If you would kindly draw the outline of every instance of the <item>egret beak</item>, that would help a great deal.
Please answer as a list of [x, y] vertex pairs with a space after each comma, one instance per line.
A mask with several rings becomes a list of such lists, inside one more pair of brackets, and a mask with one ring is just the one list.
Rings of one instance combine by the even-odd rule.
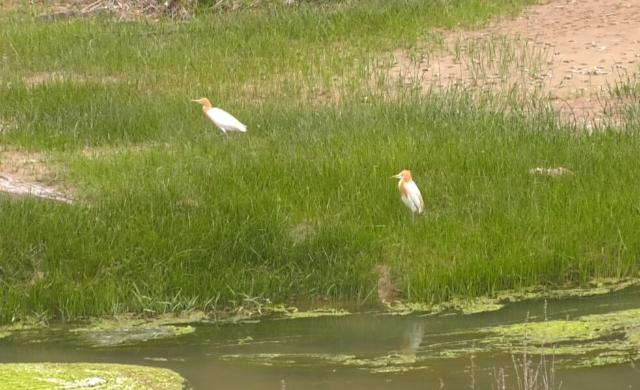
[[395, 175], [394, 175], [389, 178], [392, 178], [401, 179], [402, 177], [400, 173]]
[[191, 101], [194, 102], [199, 103], [201, 102], [197, 99], [192, 99]]

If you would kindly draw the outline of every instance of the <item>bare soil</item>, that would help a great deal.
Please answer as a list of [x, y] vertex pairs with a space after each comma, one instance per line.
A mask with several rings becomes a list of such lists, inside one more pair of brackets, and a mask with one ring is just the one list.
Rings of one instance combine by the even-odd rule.
[[[470, 32], [444, 32], [444, 50], [423, 56], [418, 65], [404, 49], [394, 53], [396, 63], [391, 76], [418, 77], [424, 88], [447, 88], [457, 84], [493, 88], [504, 87], [508, 89], [517, 83], [525, 92], [534, 89], [551, 99], [553, 106], [566, 117], [578, 120], [597, 120], [602, 116], [609, 97], [607, 92], [609, 87], [633, 79], [640, 69], [640, 0], [553, 0], [531, 7], [514, 19], [497, 21], [482, 29]], [[504, 37], [511, 37], [511, 42], [505, 42]]]
[[102, 84], [115, 83], [122, 81], [118, 78], [113, 76], [93, 77], [67, 72], [53, 71], [55, 72], [38, 72], [29, 74], [23, 77], [23, 80], [26, 86], [30, 88], [39, 86], [39, 85], [66, 81], [78, 83], [98, 83]]
[[42, 154], [25, 152], [6, 149], [0, 149], [0, 191], [15, 196], [34, 196], [47, 199], [71, 203], [72, 199], [68, 189], [54, 184], [54, 179], [53, 168]]

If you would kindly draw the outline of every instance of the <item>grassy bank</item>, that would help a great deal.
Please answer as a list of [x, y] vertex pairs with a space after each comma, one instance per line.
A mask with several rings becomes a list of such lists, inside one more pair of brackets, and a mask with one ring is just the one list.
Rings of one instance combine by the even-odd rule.
[[[380, 90], [371, 86], [371, 73], [382, 75], [386, 65], [375, 62], [397, 47], [414, 47], [419, 39], [437, 45], [439, 35], [426, 32], [462, 23], [468, 27], [493, 15], [516, 12], [525, 2], [488, 1], [428, 2], [407, 0], [402, 2], [353, 2], [204, 15], [187, 22], [112, 22], [98, 18], [45, 23], [17, 13], [0, 17], [0, 52], [4, 70], [0, 76], [0, 117], [12, 127], [0, 134], [3, 147], [47, 155], [51, 171], [49, 180], [71, 187], [79, 201], [72, 205], [0, 196], [0, 282], [0, 320], [34, 313], [65, 318], [142, 310], [167, 311], [228, 305], [247, 296], [302, 302], [324, 297], [334, 300], [369, 302], [375, 300], [376, 264], [390, 264], [396, 285], [407, 299], [433, 301], [539, 284], [581, 283], [595, 277], [623, 277], [638, 271], [640, 244], [637, 229], [640, 172], [637, 168], [637, 132], [608, 132], [587, 137], [559, 126], [553, 116], [541, 111], [525, 118], [504, 105], [484, 105], [460, 90], [442, 96], [418, 94], [389, 82]], [[201, 116], [199, 107], [188, 100], [205, 95], [245, 121], [250, 132], [225, 138]], [[410, 168], [425, 197], [428, 212], [414, 224], [398, 198], [395, 181], [388, 177], [404, 168]], [[576, 174], [557, 178], [531, 176], [528, 169], [562, 165]]]

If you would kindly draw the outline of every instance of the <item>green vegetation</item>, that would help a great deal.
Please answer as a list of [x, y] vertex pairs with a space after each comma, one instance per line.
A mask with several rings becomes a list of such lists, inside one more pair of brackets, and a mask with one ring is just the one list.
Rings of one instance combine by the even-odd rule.
[[[640, 171], [637, 167], [638, 129], [584, 136], [575, 129], [562, 128], [553, 115], [542, 109], [525, 116], [512, 102], [479, 101], [471, 94], [457, 89], [443, 95], [423, 94], [388, 77], [392, 50], [437, 47], [443, 38], [434, 29], [474, 25], [496, 15], [512, 14], [531, 1], [389, 1], [377, 0], [314, 4], [202, 15], [185, 22], [116, 22], [105, 17], [46, 22], [21, 12], [0, 14], [0, 119], [2, 148], [37, 153], [48, 158], [49, 181], [72, 188], [77, 202], [71, 205], [29, 198], [0, 197], [0, 322], [32, 315], [65, 319], [142, 311], [155, 313], [240, 306], [246, 298], [261, 297], [277, 302], [311, 302], [318, 299], [364, 303], [375, 301], [376, 264], [389, 264], [397, 287], [409, 301], [433, 302], [537, 285], [585, 284], [593, 278], [630, 276], [638, 273], [640, 240], [637, 230]], [[225, 137], [201, 116], [200, 107], [189, 100], [204, 95], [248, 124], [248, 134]], [[388, 177], [404, 168], [411, 169], [425, 199], [428, 211], [414, 224], [398, 198], [395, 181]], [[530, 168], [562, 165], [576, 174], [564, 177], [530, 176]]]
[[19, 364], [0, 364], [0, 389], [49, 389], [72, 388], [92, 388], [97, 386], [102, 389], [138, 389], [179, 390], [183, 388], [184, 378], [169, 369], [116, 364], [62, 363], [21, 363]]

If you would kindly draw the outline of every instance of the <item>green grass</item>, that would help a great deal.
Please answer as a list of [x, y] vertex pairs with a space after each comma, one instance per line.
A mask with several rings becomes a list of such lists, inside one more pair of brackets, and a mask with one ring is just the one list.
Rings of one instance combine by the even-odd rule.
[[[0, 134], [3, 147], [46, 153], [60, 170], [56, 178], [73, 187], [79, 200], [74, 206], [32, 199], [0, 198], [0, 320], [37, 313], [64, 319], [145, 310], [165, 311], [229, 305], [246, 295], [266, 297], [276, 301], [303, 302], [326, 296], [335, 302], [373, 302], [377, 264], [390, 264], [397, 285], [409, 300], [426, 301], [487, 294], [500, 289], [546, 284], [582, 283], [594, 277], [624, 277], [638, 272], [640, 244], [637, 228], [640, 172], [637, 168], [638, 131], [606, 132], [588, 137], [560, 127], [553, 116], [540, 112], [528, 117], [505, 113], [507, 106], [481, 105], [468, 94], [420, 95], [397, 89], [392, 98], [371, 88], [365, 68], [397, 47], [413, 47], [432, 28], [473, 25], [493, 15], [516, 12], [525, 2], [471, 0], [456, 2], [410, 0], [308, 4], [292, 9], [278, 7], [221, 14], [204, 14], [189, 22], [112, 22], [104, 18], [43, 23], [18, 14], [0, 15], [0, 58], [8, 72], [0, 73], [0, 118], [15, 124], [15, 129]], [[246, 122], [250, 132], [225, 137], [201, 116], [199, 107], [188, 99], [205, 95]], [[425, 197], [427, 212], [414, 223], [397, 196], [396, 182], [388, 177], [404, 168], [410, 168]], [[541, 166], [564, 166], [576, 175], [559, 178], [534, 177], [527, 170]], [[43, 72], [60, 72], [65, 80], [32, 85], [24, 81]], [[317, 101], [319, 92], [328, 93], [337, 87], [339, 100]]]

